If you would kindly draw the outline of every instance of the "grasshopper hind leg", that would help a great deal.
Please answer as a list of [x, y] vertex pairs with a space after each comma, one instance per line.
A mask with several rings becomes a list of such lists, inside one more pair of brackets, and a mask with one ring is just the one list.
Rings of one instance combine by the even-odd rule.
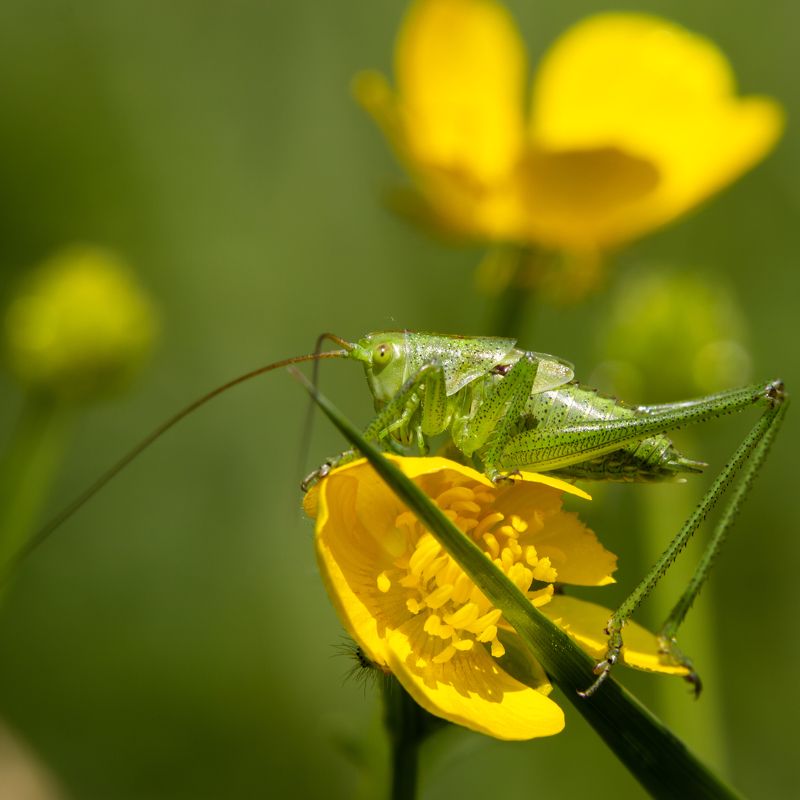
[[[676, 636], [679, 627], [702, 587], [752, 483], [762, 466], [788, 407], [788, 398], [782, 382], [776, 381], [764, 387], [758, 401], [767, 405], [766, 409], [714, 481], [695, 510], [643, 580], [610, 619], [606, 631], [609, 637], [606, 657], [595, 666], [596, 681], [580, 695], [588, 698], [600, 687], [621, 655], [623, 627], [683, 549], [695, 531], [728, 488], [732, 487], [732, 493], [715, 525], [711, 539], [703, 554], [692, 578], [662, 627], [659, 637], [661, 652], [670, 663], [686, 668], [685, 680], [693, 686], [695, 696], [700, 694], [702, 683], [690, 659], [678, 648]], [[723, 403], [722, 413], [729, 413], [737, 408], [725, 408]]]

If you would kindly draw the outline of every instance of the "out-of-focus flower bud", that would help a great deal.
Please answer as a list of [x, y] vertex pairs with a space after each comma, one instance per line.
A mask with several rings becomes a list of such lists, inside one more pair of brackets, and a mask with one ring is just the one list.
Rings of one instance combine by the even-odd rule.
[[662, 270], [629, 275], [614, 300], [609, 318], [603, 326], [599, 353], [604, 361], [595, 377], [601, 384], [635, 400], [660, 401], [710, 393], [748, 382], [750, 377], [751, 360], [746, 347], [747, 334], [744, 318], [730, 290], [719, 277], [710, 277], [695, 273]]
[[125, 388], [136, 374], [151, 350], [157, 330], [156, 316], [149, 298], [137, 284], [131, 270], [113, 253], [96, 247], [76, 246], [61, 251], [25, 276], [6, 310], [4, 321], [7, 361], [12, 372], [29, 391], [49, 393], [69, 402], [87, 402], [113, 394]]

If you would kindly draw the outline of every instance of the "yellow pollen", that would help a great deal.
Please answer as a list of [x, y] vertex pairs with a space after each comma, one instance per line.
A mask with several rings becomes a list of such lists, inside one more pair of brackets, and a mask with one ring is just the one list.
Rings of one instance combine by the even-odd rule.
[[533, 577], [541, 581], [551, 583], [557, 579], [557, 571], [552, 566], [549, 557], [543, 557], [535, 566], [533, 572]]
[[449, 584], [445, 584], [429, 594], [425, 599], [425, 604], [432, 609], [437, 609], [444, 605], [451, 597], [453, 593], [453, 586]]
[[491, 655], [496, 658], [502, 657], [505, 653], [505, 649], [499, 640], [495, 639], [491, 645]]
[[385, 570], [377, 576], [377, 586], [380, 592], [384, 593], [388, 592], [391, 586], [391, 582]]
[[467, 487], [461, 486], [453, 486], [443, 492], [435, 498], [435, 503], [441, 507], [447, 506], [452, 501], [472, 501], [474, 498], [474, 492]]
[[501, 610], [497, 609], [493, 609], [477, 619], [469, 629], [473, 632], [478, 633], [486, 627], [491, 626], [498, 622], [502, 614]]
[[452, 627], [447, 625], [442, 624], [441, 619], [438, 615], [432, 614], [427, 619], [424, 626], [424, 631], [430, 635], [444, 640], [449, 639], [453, 636], [454, 631]]
[[478, 607], [475, 603], [469, 602], [460, 607], [457, 611], [444, 617], [445, 622], [457, 629], [463, 629], [475, 622], [479, 615], [479, 611]]
[[[398, 543], [391, 566], [376, 576], [377, 589], [384, 594], [401, 588], [411, 596], [404, 600], [409, 614], [418, 616], [426, 638], [416, 655], [420, 668], [444, 664], [460, 654], [474, 651], [476, 643], [487, 648], [494, 658], [500, 658], [507, 652], [498, 637], [503, 612], [491, 605], [479, 588], [409, 511], [397, 515], [395, 525]], [[494, 510], [495, 495], [488, 487], [451, 486], [436, 497], [436, 502], [446, 516], [483, 548], [485, 553], [536, 606], [547, 604], [553, 593], [553, 587], [549, 585], [535, 591], [530, 590], [534, 578], [547, 583], [554, 581], [556, 572], [548, 558], [539, 558], [536, 548], [527, 543], [544, 521], [532, 515], [530, 523], [519, 516]]]
[[422, 576], [423, 582], [426, 583], [438, 575], [438, 574], [451, 560], [449, 556], [445, 554], [436, 559], [423, 569]]
[[502, 525], [498, 530], [498, 532], [511, 539], [515, 539], [520, 534], [510, 525]]
[[459, 512], [464, 512], [477, 513], [481, 511], [481, 507], [479, 504], [466, 500], [462, 500], [453, 503], [451, 506], [452, 509]]
[[517, 515], [511, 515], [510, 519], [512, 527], [519, 533], [525, 533], [528, 529], [528, 525], [526, 521], [521, 518]]
[[504, 519], [504, 515], [499, 512], [492, 512], [482, 519], [481, 521], [475, 529], [473, 535], [476, 539], [481, 538], [483, 534], [496, 524]]
[[427, 533], [418, 541], [415, 551], [411, 557], [409, 563], [409, 570], [412, 575], [420, 575], [425, 567], [432, 563], [439, 553], [441, 549], [440, 545], [431, 534]]
[[497, 634], [497, 626], [493, 625], [488, 625], [477, 637], [477, 641], [484, 643], [490, 642], [496, 638]]
[[471, 579], [463, 571], [456, 581], [454, 585], [453, 597], [452, 598], [454, 603], [460, 604], [465, 602], [469, 596], [473, 586]]
[[454, 646], [452, 644], [447, 646], [444, 650], [432, 659], [433, 663], [437, 664], [441, 664], [445, 663], [451, 659], [455, 654], [457, 652]]
[[408, 598], [406, 601], [406, 607], [411, 613], [415, 615], [419, 613], [423, 608], [423, 607], [418, 601], [413, 598]]
[[485, 533], [481, 538], [486, 543], [489, 552], [493, 558], [497, 558], [500, 551], [499, 543], [494, 535], [490, 533]]

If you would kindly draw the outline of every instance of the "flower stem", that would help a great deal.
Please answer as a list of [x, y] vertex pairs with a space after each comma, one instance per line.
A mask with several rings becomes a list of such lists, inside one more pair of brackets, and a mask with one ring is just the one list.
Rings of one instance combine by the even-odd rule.
[[391, 800], [413, 800], [416, 796], [419, 743], [425, 734], [424, 712], [392, 676], [386, 676], [383, 682], [383, 691], [385, 711], [385, 724], [389, 733], [391, 752]]
[[9, 446], [0, 463], [0, 579], [5, 578], [9, 565], [31, 535], [40, 509], [62, 457], [71, 414], [65, 406], [52, 397], [40, 395], [28, 395]]

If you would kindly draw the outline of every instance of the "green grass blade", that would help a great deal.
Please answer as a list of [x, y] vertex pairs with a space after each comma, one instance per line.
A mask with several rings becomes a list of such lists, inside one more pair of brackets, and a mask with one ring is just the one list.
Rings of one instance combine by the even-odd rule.
[[502, 609], [505, 618], [541, 663], [554, 682], [639, 782], [655, 798], [736, 798], [740, 796], [723, 783], [676, 737], [628, 692], [611, 678], [590, 698], [579, 697], [578, 691], [586, 689], [595, 679], [592, 670], [594, 663], [568, 636], [534, 608], [520, 591], [441, 511], [424, 492], [361, 436], [330, 402], [297, 373], [317, 403], [347, 440], [367, 458], [376, 471], [395, 493], [418, 517], [497, 608]]

